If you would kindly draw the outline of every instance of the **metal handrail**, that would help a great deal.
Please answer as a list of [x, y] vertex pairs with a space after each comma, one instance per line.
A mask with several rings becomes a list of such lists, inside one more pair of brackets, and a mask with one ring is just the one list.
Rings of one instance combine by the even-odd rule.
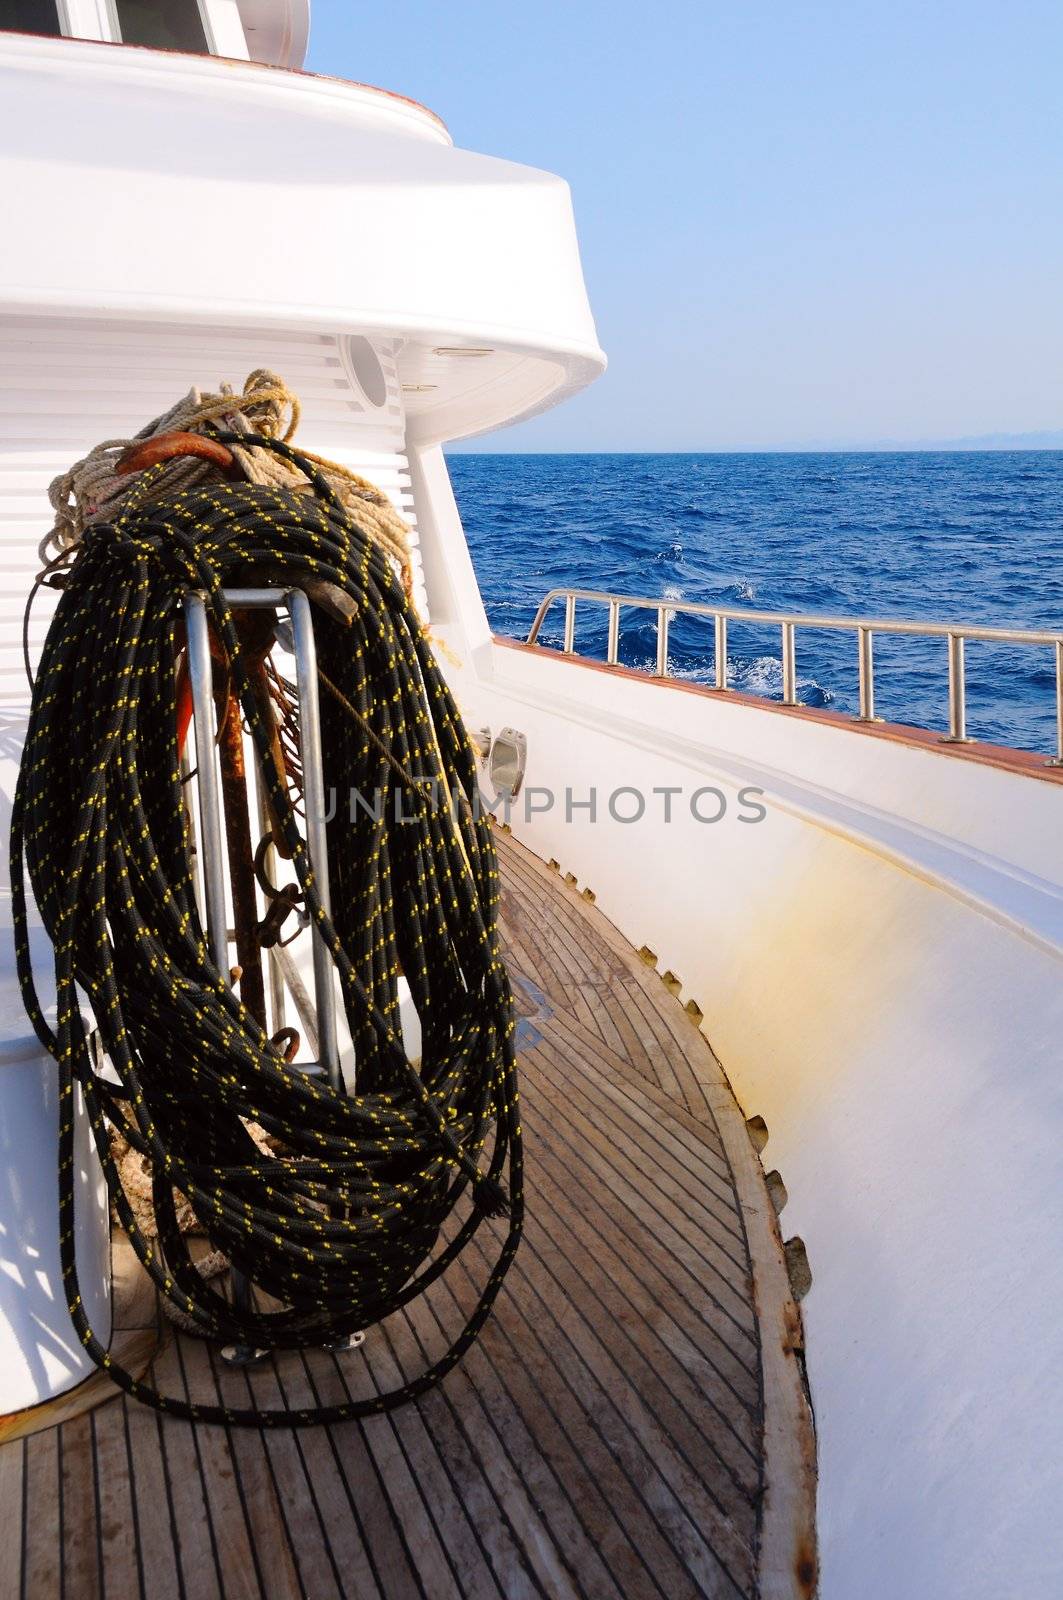
[[987, 627], [972, 623], [937, 623], [878, 617], [846, 617], [812, 614], [769, 612], [655, 597], [633, 596], [586, 589], [556, 588], [549, 590], [539, 605], [526, 642], [534, 646], [550, 607], [559, 600], [565, 600], [564, 651], [573, 654], [576, 601], [590, 601], [608, 606], [607, 665], [618, 665], [620, 606], [657, 612], [657, 677], [668, 677], [668, 633], [670, 616], [679, 613], [713, 618], [715, 636], [715, 689], [727, 692], [727, 622], [774, 625], [780, 628], [783, 704], [797, 705], [796, 632], [797, 628], [852, 632], [856, 634], [860, 708], [855, 720], [875, 722], [873, 639], [875, 633], [945, 638], [948, 649], [949, 734], [943, 737], [949, 742], [967, 743], [966, 718], [965, 646], [967, 640], [1054, 647], [1056, 676], [1056, 755], [1046, 764], [1063, 766], [1063, 631]]

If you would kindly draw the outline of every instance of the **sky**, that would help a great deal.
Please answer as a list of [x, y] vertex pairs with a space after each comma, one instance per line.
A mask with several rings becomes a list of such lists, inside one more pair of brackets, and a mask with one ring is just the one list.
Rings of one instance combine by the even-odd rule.
[[867, 447], [1063, 429], [1063, 9], [1060, 0], [851, 0], [571, 1], [391, 0], [382, 6], [314, 0], [309, 67], [400, 91], [427, 104], [445, 119], [458, 145], [560, 172], [572, 186], [585, 273], [609, 372], [565, 406], [483, 440], [481, 448], [509, 450], [708, 450]]

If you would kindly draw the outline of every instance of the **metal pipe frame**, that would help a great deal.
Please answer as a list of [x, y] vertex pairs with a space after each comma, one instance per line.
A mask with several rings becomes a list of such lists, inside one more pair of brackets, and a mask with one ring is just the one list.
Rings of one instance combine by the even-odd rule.
[[224, 974], [229, 973], [228, 944], [228, 926], [224, 874], [224, 844], [221, 820], [220, 779], [217, 761], [217, 726], [213, 694], [213, 676], [205, 598], [200, 594], [189, 594], [184, 602], [189, 676], [193, 704], [197, 786], [202, 854], [202, 881], [207, 923], [208, 945], [214, 965]]
[[656, 611], [658, 622], [657, 676], [667, 677], [667, 617], [679, 614], [713, 618], [715, 631], [715, 689], [727, 690], [727, 625], [729, 621], [774, 626], [780, 628], [784, 704], [796, 705], [796, 629], [805, 628], [856, 633], [860, 687], [858, 721], [876, 721], [872, 635], [881, 634], [946, 639], [948, 648], [949, 733], [943, 737], [949, 742], [968, 742], [966, 716], [965, 643], [971, 641], [1053, 647], [1056, 666], [1056, 754], [1047, 764], [1063, 766], [1063, 631], [990, 627], [972, 623], [936, 623], [894, 618], [768, 612], [678, 600], [665, 602], [658, 596], [625, 595], [586, 589], [555, 588], [548, 591], [539, 605], [526, 642], [535, 645], [552, 604], [563, 599], [566, 607], [565, 650], [572, 653], [574, 608], [577, 600], [607, 605], [609, 619], [607, 665], [618, 664], [620, 606]]
[[[326, 800], [323, 774], [317, 666], [310, 602], [304, 592], [296, 589], [287, 594], [287, 605], [293, 633], [300, 714], [299, 719], [307, 845], [318, 897], [327, 915], [331, 910], [327, 853]], [[334, 972], [331, 954], [316, 923], [312, 929], [315, 993], [318, 1021], [319, 1051], [322, 1064], [332, 1088], [343, 1092], [338, 1045]]]
[[[196, 593], [186, 596], [184, 604], [194, 719], [204, 895], [207, 911], [208, 942], [215, 965], [225, 974], [229, 969], [223, 838], [208, 620], [205, 597]], [[327, 915], [330, 911], [325, 794], [323, 773], [316, 655], [310, 603], [301, 589], [224, 589], [227, 606], [236, 609], [286, 609], [290, 618], [295, 649], [296, 679], [301, 711], [300, 723], [307, 844], [310, 865], [320, 901]], [[320, 1065], [334, 1089], [344, 1091], [338, 1047], [336, 997], [331, 955], [317, 925], [312, 928], [315, 999]]]

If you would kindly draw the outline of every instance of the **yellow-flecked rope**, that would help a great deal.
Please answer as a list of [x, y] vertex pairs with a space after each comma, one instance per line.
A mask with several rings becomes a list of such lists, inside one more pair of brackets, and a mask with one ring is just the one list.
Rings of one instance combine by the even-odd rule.
[[[476, 760], [449, 691], [386, 550], [366, 532], [312, 461], [267, 435], [218, 433], [224, 444], [277, 454], [309, 484], [311, 492], [265, 483], [170, 484], [159, 501], [160, 466], [143, 472], [110, 521], [91, 521], [81, 534], [41, 659], [12, 820], [11, 857], [19, 975], [31, 1022], [59, 1065], [61, 1261], [70, 1314], [87, 1351], [128, 1392], [175, 1416], [231, 1424], [295, 1427], [383, 1411], [426, 1390], [458, 1362], [484, 1324], [519, 1243], [523, 1214], [521, 1139], [509, 987], [497, 940], [498, 870], [488, 823], [475, 808]], [[177, 748], [174, 658], [183, 596], [204, 591], [309, 912], [334, 958], [358, 1062], [358, 1093], [348, 1097], [288, 1066], [212, 963], [196, 904]], [[271, 1411], [208, 1406], [162, 1395], [116, 1366], [86, 1318], [74, 1248], [74, 1087], [79, 1086], [118, 1218], [157, 1288], [210, 1337], [275, 1349], [335, 1342], [394, 1313], [444, 1272], [488, 1217], [509, 1215], [493, 1268], [464, 1330], [422, 1375], [388, 1393], [319, 1409]], [[314, 578], [342, 589], [357, 606], [349, 627], [315, 608], [315, 637], [322, 673], [339, 693], [322, 697], [321, 722], [326, 785], [382, 797], [381, 805], [337, 806], [327, 828], [333, 911], [327, 916], [222, 590], [266, 565], [292, 587]], [[177, 1195], [190, 1204], [211, 1242], [281, 1308], [270, 1313], [232, 1305], [198, 1273], [176, 1218]], [[157, 1238], [140, 1227], [111, 1154], [108, 1118], [151, 1165]], [[54, 1029], [43, 1016], [30, 963], [24, 878], [27, 871], [54, 950], [58, 1013]], [[399, 970], [406, 976], [423, 1031], [421, 1063], [409, 1063], [398, 1032]], [[119, 1088], [97, 1074], [78, 998], [86, 993]], [[465, 1196], [472, 1202], [442, 1243], [440, 1229]], [[272, 1140], [272, 1153], [250, 1136], [251, 1122]]]

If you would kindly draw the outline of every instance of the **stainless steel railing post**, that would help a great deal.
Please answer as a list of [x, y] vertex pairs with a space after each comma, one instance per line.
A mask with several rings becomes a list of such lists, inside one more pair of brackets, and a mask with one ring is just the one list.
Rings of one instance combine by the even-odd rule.
[[657, 611], [657, 647], [656, 676], [665, 678], [668, 674], [668, 648], [669, 618], [668, 607], [661, 605]]
[[575, 597], [570, 595], [566, 597], [565, 605], [564, 640], [563, 648], [566, 653], [572, 653], [574, 649], [575, 605]]
[[607, 664], [617, 664], [618, 659], [620, 602], [616, 599], [610, 599], [608, 603], [608, 627]]
[[870, 722], [875, 720], [875, 702], [873, 656], [873, 634], [870, 628], [860, 625], [857, 629], [859, 677], [859, 719]]
[[719, 611], [714, 618], [714, 648], [715, 688], [720, 691], [726, 691], [728, 687], [727, 678], [727, 661], [728, 639], [727, 616]]
[[949, 632], [947, 636], [948, 646], [948, 673], [949, 727], [948, 742], [967, 742], [966, 723], [965, 658], [963, 634]]
[[785, 620], [781, 626], [781, 655], [783, 704], [796, 705], [796, 652], [795, 625], [792, 620]]

